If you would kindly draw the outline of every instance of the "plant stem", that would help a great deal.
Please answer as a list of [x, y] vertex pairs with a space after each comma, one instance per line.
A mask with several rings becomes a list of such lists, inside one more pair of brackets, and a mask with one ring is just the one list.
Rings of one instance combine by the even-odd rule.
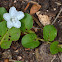
[[36, 38], [39, 40], [45, 42], [44, 39]]
[[25, 32], [24, 32], [24, 34], [29, 34]]
[[62, 48], [62, 44], [57, 45]]
[[26, 30], [26, 33], [36, 33], [34, 31], [30, 30]]
[[52, 43], [48, 41], [43, 40], [45, 39], [36, 38], [39, 40], [43, 42], [47, 42], [45, 43], [50, 44]]

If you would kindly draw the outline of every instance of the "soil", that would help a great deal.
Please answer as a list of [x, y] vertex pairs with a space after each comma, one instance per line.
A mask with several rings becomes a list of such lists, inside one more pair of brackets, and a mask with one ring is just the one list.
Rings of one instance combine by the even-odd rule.
[[[61, 58], [62, 56], [59, 55], [62, 55], [62, 53], [59, 53], [55, 55], [51, 55], [49, 49], [48, 50], [49, 45], [41, 42], [41, 40], [40, 43], [41, 43], [40, 46], [34, 49], [27, 49], [22, 46], [21, 41], [22, 35], [21, 37], [18, 41], [14, 42], [12, 42], [11, 47], [8, 49], [1, 49], [0, 47], [0, 62], [3, 62], [5, 60], [3, 59], [8, 59], [13, 62], [14, 62], [14, 60], [18, 61], [29, 62], [62, 62]], [[0, 0], [0, 7], [4, 7], [8, 10], [6, 11], [9, 11], [9, 8], [13, 6], [15, 6], [17, 9], [18, 10], [24, 11], [25, 7], [26, 7], [27, 3], [31, 1], [36, 2], [41, 5], [41, 7], [39, 11], [42, 11], [43, 15], [45, 13], [51, 17], [52, 17], [51, 22], [53, 22], [53, 21], [56, 17], [60, 10], [61, 7], [62, 9], [62, 0]], [[58, 34], [56, 38], [54, 39], [60, 42], [61, 44], [62, 42], [62, 34], [61, 36], [62, 32], [62, 12], [59, 17], [55, 23], [54, 24], [54, 25], [56, 28], [58, 32]], [[32, 28], [32, 31], [33, 29], [36, 33], [38, 37], [42, 37], [42, 30], [40, 29], [36, 29]], [[30, 13], [30, 8], [32, 7], [33, 3], [30, 3], [30, 5], [26, 11], [24, 12], [29, 13]], [[33, 27], [41, 28], [35, 21], [35, 19], [33, 23], [35, 23], [33, 25], [35, 26]], [[39, 20], [36, 14], [32, 15], [37, 19], [38, 19], [38, 22]], [[43, 29], [43, 25], [41, 23], [41, 25]], [[47, 57], [49, 58], [46, 58]]]

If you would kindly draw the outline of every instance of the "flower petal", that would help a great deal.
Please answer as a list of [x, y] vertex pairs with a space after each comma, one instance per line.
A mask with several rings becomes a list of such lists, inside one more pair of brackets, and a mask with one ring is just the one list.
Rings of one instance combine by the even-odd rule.
[[7, 22], [7, 27], [10, 28], [14, 27], [13, 26], [13, 23], [10, 21]]
[[5, 13], [4, 15], [3, 13], [3, 18], [7, 21], [11, 20], [10, 19], [10, 14], [9, 13]]
[[10, 16], [12, 17], [16, 16], [17, 12], [16, 8], [14, 6], [10, 8], [9, 11]]
[[17, 14], [17, 16], [16, 16], [18, 20], [20, 20], [24, 17], [24, 13], [22, 11], [18, 11]]
[[21, 22], [19, 21], [15, 22], [13, 22], [13, 26], [17, 28], [20, 28], [21, 26]]

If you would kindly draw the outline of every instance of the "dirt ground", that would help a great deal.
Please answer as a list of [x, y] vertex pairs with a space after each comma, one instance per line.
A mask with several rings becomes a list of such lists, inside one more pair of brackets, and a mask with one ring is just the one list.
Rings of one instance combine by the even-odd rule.
[[[41, 45], [40, 43], [40, 46], [34, 49], [28, 49], [24, 48], [21, 44], [21, 40], [22, 36], [21, 37], [18, 41], [14, 42], [12, 42], [12, 44], [10, 48], [5, 50], [6, 49], [1, 49], [0, 47], [0, 62], [3, 62], [5, 58], [6, 59], [9, 59], [9, 61], [14, 62], [15, 60], [25, 62], [62, 62], [62, 53], [59, 53], [55, 55], [51, 55], [49, 50], [49, 46], [51, 45], [44, 43], [43, 44], [40, 40]], [[46, 14], [45, 13], [49, 16], [51, 17], [51, 22], [53, 22], [53, 21], [56, 17], [62, 7], [62, 0], [0, 0], [0, 7], [5, 7], [7, 10], [8, 11], [10, 7], [15, 6], [17, 9], [18, 10], [24, 11], [25, 8], [29, 1], [30, 2], [30, 1], [37, 2], [40, 6], [41, 4], [41, 7], [39, 11], [43, 12], [42, 13], [42, 14]], [[62, 12], [59, 17], [54, 24], [54, 25], [56, 28], [58, 32], [58, 33], [57, 37], [54, 39], [60, 42], [61, 44], [62, 42]], [[42, 37], [42, 29], [36, 29], [32, 28], [32, 31], [33, 29], [36, 33], [38, 37]], [[34, 3], [30, 3], [30, 7], [29, 5], [28, 9], [24, 12], [29, 13], [30, 13], [30, 9]], [[34, 19], [33, 21], [34, 25], [33, 23], [34, 27], [41, 28], [36, 22]], [[39, 20], [36, 14], [32, 15], [39, 21]], [[43, 25], [40, 23], [42, 27], [43, 29]]]

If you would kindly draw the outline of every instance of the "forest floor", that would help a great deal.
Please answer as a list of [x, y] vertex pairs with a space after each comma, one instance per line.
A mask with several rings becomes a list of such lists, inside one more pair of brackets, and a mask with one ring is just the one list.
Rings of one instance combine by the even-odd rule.
[[[1, 49], [0, 47], [0, 62], [2, 62], [7, 59], [9, 59], [10, 62], [22, 61], [23, 62], [62, 62], [62, 53], [59, 53], [55, 55], [51, 55], [50, 51], [49, 50], [49, 44], [47, 44], [43, 42], [40, 41], [40, 46], [34, 49], [28, 49], [30, 48], [27, 49], [22, 46], [21, 41], [22, 35], [21, 38], [17, 41], [16, 42], [12, 42], [11, 47], [8, 49]], [[0, 7], [4, 7], [8, 10], [6, 11], [9, 11], [9, 8], [13, 6], [14, 6], [18, 9], [16, 10], [20, 10], [26, 13], [30, 13], [30, 10], [33, 4], [34, 5], [36, 3], [37, 3], [42, 7], [37, 11], [40, 11], [42, 15], [45, 14], [49, 16], [50, 18], [50, 22], [52, 23], [55, 19], [59, 12], [62, 8], [62, 0], [0, 0]], [[33, 27], [36, 27], [31, 29], [36, 33], [38, 37], [42, 37], [43, 33], [42, 35], [43, 30], [42, 32], [43, 27], [42, 23], [39, 22], [39, 19], [37, 15], [35, 14], [37, 13], [33, 14], [34, 18], [33, 19]], [[55, 40], [60, 42], [61, 44], [62, 42], [62, 13], [59, 14], [61, 15], [57, 18], [55, 23], [54, 24], [54, 25], [56, 28], [58, 32], [57, 37], [56, 36]], [[27, 5], [29, 6], [25, 11], [25, 9]]]

